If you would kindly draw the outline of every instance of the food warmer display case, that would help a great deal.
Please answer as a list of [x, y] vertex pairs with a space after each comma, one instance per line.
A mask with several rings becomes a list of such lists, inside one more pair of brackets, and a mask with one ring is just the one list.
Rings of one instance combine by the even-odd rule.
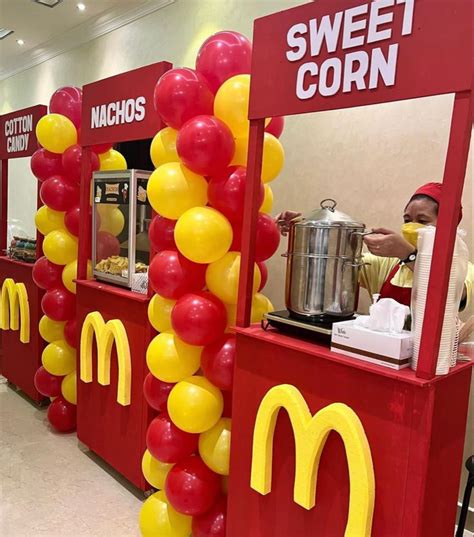
[[147, 182], [151, 172], [133, 169], [118, 171], [102, 171], [93, 173], [92, 250], [92, 266], [95, 279], [115, 284], [146, 293], [150, 248], [148, 234], [148, 226], [152, 216], [152, 210], [147, 197]]

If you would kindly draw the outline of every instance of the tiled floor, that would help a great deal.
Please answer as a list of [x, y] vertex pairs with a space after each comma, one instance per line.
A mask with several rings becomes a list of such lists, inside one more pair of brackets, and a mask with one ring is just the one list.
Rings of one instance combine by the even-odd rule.
[[79, 445], [75, 434], [62, 435], [56, 434], [48, 427], [45, 410], [36, 408], [8, 386], [0, 376], [0, 437], [0, 536], [8, 537], [139, 537], [137, 522], [141, 500], [110, 474], [84, 447]]

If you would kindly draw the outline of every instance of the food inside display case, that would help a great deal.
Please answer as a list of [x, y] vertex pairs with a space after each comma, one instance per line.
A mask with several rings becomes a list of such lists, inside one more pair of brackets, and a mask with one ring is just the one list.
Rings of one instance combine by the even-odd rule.
[[[93, 226], [92, 259], [94, 278], [101, 280], [146, 292], [146, 280], [148, 270], [150, 250], [148, 235], [148, 228], [152, 215], [152, 210], [147, 198], [147, 182], [151, 172], [139, 170], [95, 172], [93, 176]], [[134, 283], [137, 279], [141, 282], [138, 288]]]

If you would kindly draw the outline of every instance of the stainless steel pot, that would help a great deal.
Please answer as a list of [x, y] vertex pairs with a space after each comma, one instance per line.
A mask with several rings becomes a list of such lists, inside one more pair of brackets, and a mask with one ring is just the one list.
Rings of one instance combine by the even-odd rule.
[[293, 220], [290, 225], [287, 259], [286, 286], [286, 306], [292, 315], [314, 321], [321, 321], [352, 316], [357, 306], [358, 274], [362, 264], [361, 255], [363, 243], [362, 239], [365, 234], [365, 225], [355, 221], [347, 215], [335, 209], [337, 202], [331, 199], [325, 199], [320, 204], [321, 208], [300, 219]]

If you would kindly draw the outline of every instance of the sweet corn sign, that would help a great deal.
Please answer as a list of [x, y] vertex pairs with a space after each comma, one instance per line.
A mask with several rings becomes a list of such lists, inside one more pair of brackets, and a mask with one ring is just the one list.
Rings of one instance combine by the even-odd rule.
[[471, 83], [471, 49], [466, 45], [472, 33], [472, 0], [318, 0], [255, 20], [252, 59], [253, 64], [249, 110], [250, 119], [345, 108], [468, 90]]
[[308, 510], [315, 506], [316, 489], [319, 463], [329, 432], [334, 431], [340, 435], [345, 445], [350, 477], [350, 495], [348, 520], [344, 537], [369, 537], [371, 532], [375, 494], [375, 480], [370, 448], [361, 421], [353, 410], [345, 404], [334, 403], [322, 409], [312, 416], [305, 400], [297, 388], [290, 385], [279, 385], [269, 390], [260, 404], [254, 428], [251, 475], [251, 488], [263, 495], [271, 493], [272, 481], [273, 438], [279, 410], [284, 408], [289, 415], [295, 438], [296, 462], [294, 490], [294, 502]]
[[30, 339], [30, 313], [27, 290], [23, 283], [16, 283], [10, 278], [6, 278], [2, 285], [0, 303], [0, 328], [3, 330], [20, 330], [20, 341], [25, 344], [29, 343]]
[[86, 317], [82, 326], [80, 344], [80, 380], [88, 384], [93, 381], [92, 364], [92, 343], [95, 335], [97, 346], [98, 372], [98, 383], [104, 386], [110, 385], [110, 371], [112, 347], [115, 341], [118, 360], [118, 375], [117, 402], [123, 406], [130, 406], [131, 392], [131, 360], [129, 344], [127, 334], [123, 323], [116, 319], [105, 322], [103, 318], [99, 312], [91, 312]]

